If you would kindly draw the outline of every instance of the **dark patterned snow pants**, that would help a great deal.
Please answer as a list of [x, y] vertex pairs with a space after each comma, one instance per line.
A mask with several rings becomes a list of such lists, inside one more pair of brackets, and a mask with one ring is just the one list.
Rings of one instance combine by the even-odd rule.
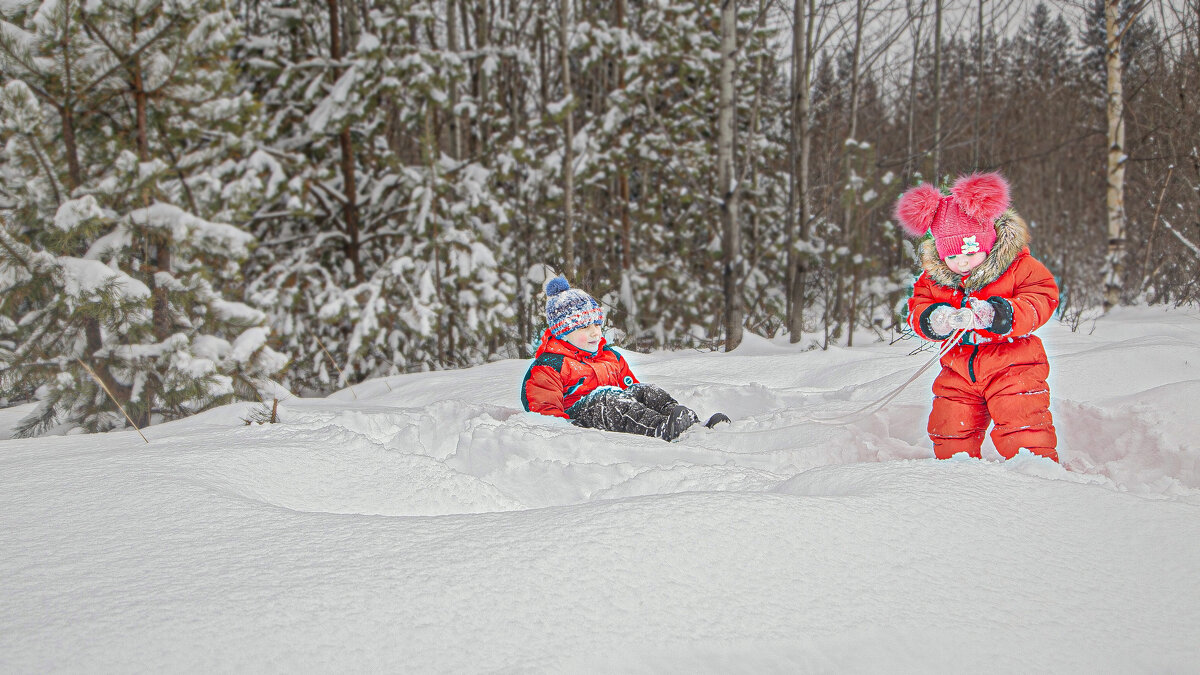
[[637, 383], [624, 390], [609, 387], [592, 392], [566, 410], [573, 424], [582, 427], [660, 437], [668, 413], [679, 403], [664, 390], [653, 384]]

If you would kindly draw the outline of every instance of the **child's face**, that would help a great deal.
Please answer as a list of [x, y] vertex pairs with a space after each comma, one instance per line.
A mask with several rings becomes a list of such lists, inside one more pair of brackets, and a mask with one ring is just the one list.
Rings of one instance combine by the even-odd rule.
[[595, 352], [602, 337], [602, 332], [600, 324], [591, 324], [585, 327], [577, 329], [563, 336], [565, 341], [579, 349], [590, 352]]
[[947, 256], [944, 260], [948, 267], [954, 272], [960, 275], [965, 275], [980, 265], [986, 257], [986, 254], [982, 252], [977, 252], [964, 255], [963, 254]]

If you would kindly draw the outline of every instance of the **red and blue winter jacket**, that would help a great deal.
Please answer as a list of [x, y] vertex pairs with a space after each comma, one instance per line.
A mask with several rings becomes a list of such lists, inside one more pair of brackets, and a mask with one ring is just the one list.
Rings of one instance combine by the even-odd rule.
[[600, 387], [612, 386], [624, 389], [638, 382], [631, 371], [626, 360], [602, 338], [595, 354], [577, 348], [563, 340], [556, 338], [547, 330], [523, 381], [521, 393], [524, 410], [569, 419], [566, 410], [580, 399]]

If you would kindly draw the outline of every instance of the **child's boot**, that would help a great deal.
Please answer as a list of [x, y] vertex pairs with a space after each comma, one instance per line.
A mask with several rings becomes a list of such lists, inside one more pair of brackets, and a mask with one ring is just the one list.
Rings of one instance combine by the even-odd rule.
[[704, 425], [707, 428], [711, 429], [720, 423], [731, 423], [731, 419], [723, 413], [718, 412], [712, 415]]
[[666, 420], [662, 424], [657, 435], [667, 441], [673, 441], [688, 428], [699, 422], [699, 418], [693, 410], [681, 405], [677, 405], [668, 412]]

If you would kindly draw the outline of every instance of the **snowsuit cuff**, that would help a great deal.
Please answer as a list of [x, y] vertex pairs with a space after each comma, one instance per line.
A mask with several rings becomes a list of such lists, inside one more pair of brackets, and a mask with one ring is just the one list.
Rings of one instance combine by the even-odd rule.
[[1005, 335], [1012, 331], [1013, 311], [1013, 307], [1011, 303], [1002, 297], [996, 296], [987, 298], [987, 302], [993, 306], [995, 310], [995, 315], [991, 326], [988, 330], [997, 335]]

